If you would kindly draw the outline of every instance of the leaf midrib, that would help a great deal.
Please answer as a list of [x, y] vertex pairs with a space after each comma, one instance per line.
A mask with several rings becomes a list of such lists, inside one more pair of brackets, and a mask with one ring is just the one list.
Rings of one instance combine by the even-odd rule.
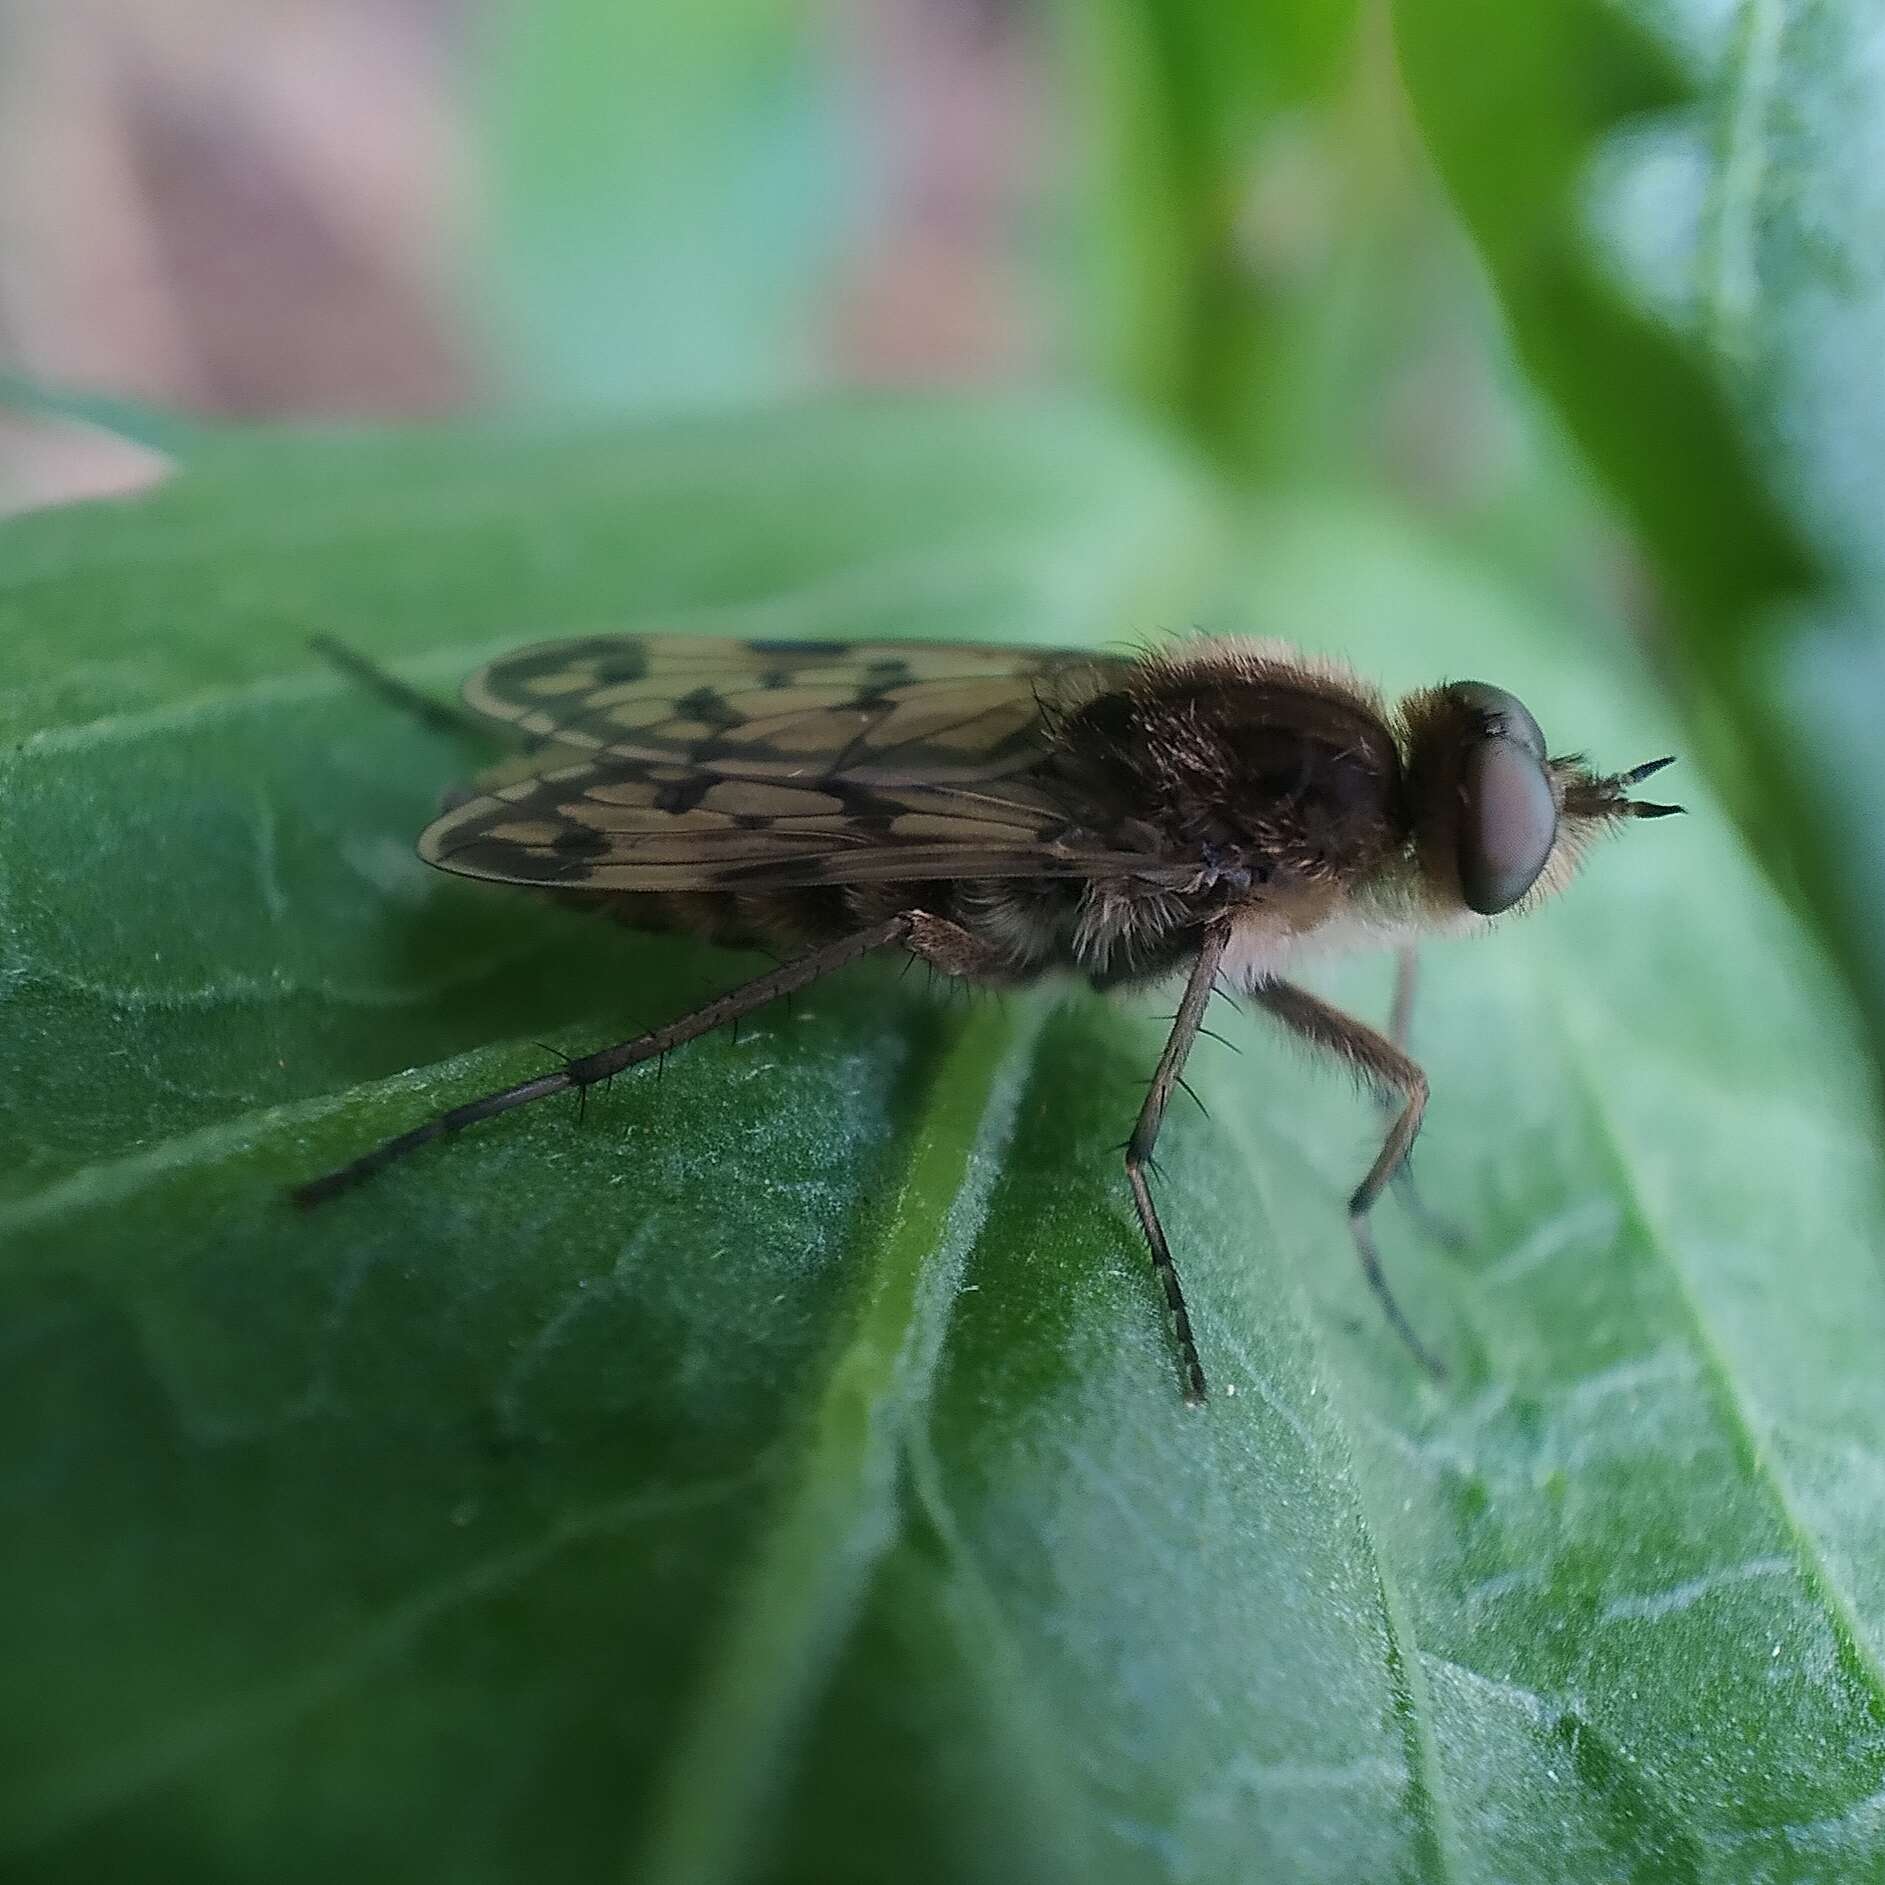
[[972, 1007], [932, 1067], [911, 1132], [914, 1149], [894, 1197], [877, 1218], [858, 1314], [829, 1358], [806, 1419], [803, 1460], [771, 1519], [693, 1694], [656, 1793], [652, 1829], [623, 1875], [638, 1885], [716, 1885], [739, 1877], [782, 1766], [776, 1755], [808, 1708], [876, 1565], [895, 1542], [904, 1447], [930, 1396], [958, 1282], [979, 1231], [1043, 1028], [1045, 1004], [1030, 999]]

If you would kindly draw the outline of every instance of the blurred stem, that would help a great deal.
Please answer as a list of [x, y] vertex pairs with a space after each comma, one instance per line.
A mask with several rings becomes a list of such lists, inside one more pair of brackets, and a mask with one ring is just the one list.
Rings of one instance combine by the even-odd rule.
[[1262, 34], [1233, 17], [1220, 26], [1212, 9], [1160, 0], [1060, 0], [1059, 32], [1070, 82], [1066, 115], [1087, 142], [1076, 187], [1086, 212], [1081, 273], [1091, 288], [1081, 307], [1091, 375], [1181, 428], [1233, 475], [1246, 474], [1258, 449], [1250, 425], [1253, 387], [1272, 350], [1274, 319], [1241, 252], [1240, 229], [1262, 127], [1274, 115], [1276, 76], [1262, 64]]
[[1149, 107], [1159, 120], [1166, 170], [1166, 213], [1171, 222], [1177, 276], [1161, 385], [1144, 389], [1149, 403], [1165, 408], [1226, 470], [1241, 470], [1246, 456], [1243, 394], [1252, 362], [1262, 352], [1268, 324], [1238, 257], [1237, 224], [1250, 170], [1250, 151], [1233, 147], [1217, 114], [1200, 108], [1214, 81], [1204, 66], [1207, 50], [1184, 11], [1154, 5], [1140, 9], [1146, 37]]
[[1390, 380], [1405, 364], [1411, 334], [1433, 301], [1431, 206], [1382, 8], [1370, 5], [1361, 12], [1341, 65], [1320, 99], [1269, 124], [1246, 183], [1240, 325], [1235, 355], [1220, 376], [1238, 469], [1269, 482], [1329, 478], [1375, 481], [1382, 475], [1380, 419]]
[[1330, 331], [1361, 323], [1363, 343], [1375, 350], [1393, 316], [1391, 294], [1357, 296], [1365, 277], [1375, 279], [1406, 220], [1414, 144], [1401, 101], [1385, 11], [1379, 4], [1306, 7], [1270, 0], [1224, 9], [1206, 0], [1061, 0], [1055, 13], [1076, 204], [1079, 345], [1086, 375], [1183, 428], [1235, 481], [1246, 483], [1331, 456], [1354, 457], [1356, 399], [1343, 386]]
[[1145, 8], [1135, 0], [1056, 0], [1051, 14], [1052, 68], [1058, 81], [1057, 119], [1071, 174], [1061, 184], [1071, 205], [1064, 272], [1073, 284], [1071, 293], [1049, 292], [1052, 303], [1069, 308], [1075, 371], [1081, 379], [1121, 392], [1134, 402], [1171, 415], [1181, 354], [1189, 245], [1178, 223], [1179, 175], [1168, 102], [1153, 72], [1154, 51]]

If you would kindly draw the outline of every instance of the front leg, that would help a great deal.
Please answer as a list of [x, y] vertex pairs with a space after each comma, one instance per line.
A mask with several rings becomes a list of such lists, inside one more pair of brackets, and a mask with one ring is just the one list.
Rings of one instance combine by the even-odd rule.
[[1373, 1164], [1348, 1201], [1349, 1221], [1364, 1272], [1388, 1319], [1421, 1364], [1437, 1378], [1444, 1378], [1444, 1369], [1416, 1335], [1390, 1292], [1381, 1267], [1368, 1215], [1386, 1187], [1404, 1167], [1419, 1129], [1428, 1097], [1428, 1083], [1422, 1069], [1394, 1043], [1369, 1026], [1291, 984], [1275, 980], [1254, 988], [1253, 998], [1306, 1041], [1340, 1058], [1380, 1094], [1396, 1096], [1401, 1106]]

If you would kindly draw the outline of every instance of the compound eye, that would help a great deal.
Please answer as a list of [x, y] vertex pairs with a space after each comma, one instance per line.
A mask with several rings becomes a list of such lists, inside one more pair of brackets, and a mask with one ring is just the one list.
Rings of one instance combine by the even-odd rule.
[[1448, 697], [1480, 718], [1484, 732], [1515, 741], [1542, 763], [1547, 756], [1545, 739], [1535, 718], [1513, 694], [1485, 683], [1466, 682], [1452, 684], [1446, 690]]
[[[1549, 859], [1556, 836], [1558, 814], [1552, 786], [1540, 752], [1512, 735], [1494, 734], [1469, 743], [1460, 774], [1461, 810], [1458, 859], [1462, 891], [1467, 905], [1478, 914], [1494, 915], [1509, 909], [1533, 886]], [[1524, 716], [1534, 735], [1538, 729]]]

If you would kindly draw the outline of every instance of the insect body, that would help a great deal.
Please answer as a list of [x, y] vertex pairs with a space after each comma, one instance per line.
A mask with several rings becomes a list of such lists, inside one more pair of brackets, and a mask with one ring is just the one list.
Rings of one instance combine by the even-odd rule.
[[784, 964], [673, 1023], [440, 1115], [297, 1191], [309, 1205], [351, 1186], [419, 1146], [531, 1101], [613, 1076], [879, 949], [901, 949], [953, 977], [1010, 987], [1069, 969], [1103, 989], [1183, 977], [1183, 998], [1126, 1153], [1127, 1178], [1176, 1329], [1186, 1398], [1203, 1399], [1206, 1379], [1146, 1173], [1162, 1116], [1215, 989], [1238, 990], [1397, 1103], [1395, 1123], [1348, 1207], [1362, 1263], [1395, 1328], [1428, 1361], [1381, 1276], [1367, 1214], [1410, 1152], [1428, 1095], [1425, 1077], [1403, 1049], [1404, 1000], [1391, 1039], [1283, 979], [1294, 964], [1337, 949], [1410, 946], [1421, 935], [1474, 930], [1561, 889], [1589, 839], [1624, 820], [1680, 809], [1630, 800], [1628, 790], [1669, 760], [1606, 776], [1549, 752], [1535, 720], [1513, 696], [1478, 682], [1416, 692], [1392, 709], [1350, 671], [1267, 641], [1198, 640], [1135, 658], [960, 644], [759, 642], [605, 635], [529, 648], [479, 670], [465, 686], [469, 707], [528, 743], [422, 833], [420, 855], [442, 869], [609, 905], [625, 922], [774, 950]]

